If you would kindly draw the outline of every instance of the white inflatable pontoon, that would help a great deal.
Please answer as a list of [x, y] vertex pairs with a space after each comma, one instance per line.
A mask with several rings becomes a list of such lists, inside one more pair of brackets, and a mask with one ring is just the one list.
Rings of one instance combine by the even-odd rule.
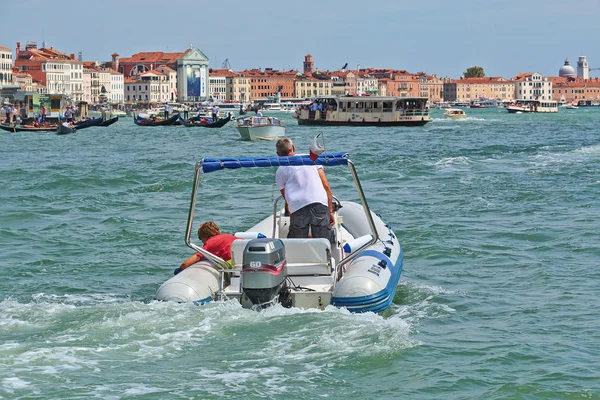
[[[194, 183], [185, 239], [188, 246], [204, 255], [206, 259], [187, 268], [161, 285], [156, 295], [157, 300], [203, 303], [215, 300], [236, 299], [245, 307], [259, 309], [278, 302], [287, 307], [323, 308], [330, 304], [356, 312], [379, 312], [388, 308], [393, 300], [402, 269], [403, 253], [400, 245], [392, 230], [381, 218], [370, 211], [354, 166], [347, 153], [325, 153], [313, 161], [306, 155], [278, 157], [210, 159], [206, 158], [196, 164]], [[288, 239], [289, 217], [284, 215], [282, 196], [275, 201], [272, 214], [246, 231], [234, 234], [243, 239], [234, 241], [231, 248], [232, 266], [191, 241], [193, 220], [201, 174], [226, 169], [234, 170], [241, 167], [267, 167], [287, 165], [315, 165], [331, 166], [348, 166], [355, 183], [362, 205], [354, 202], [341, 202], [334, 197], [334, 245], [324, 238]]]

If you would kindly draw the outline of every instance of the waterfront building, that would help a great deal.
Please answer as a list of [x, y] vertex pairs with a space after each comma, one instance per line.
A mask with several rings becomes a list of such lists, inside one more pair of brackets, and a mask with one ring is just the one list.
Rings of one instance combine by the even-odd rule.
[[173, 69], [165, 65], [162, 65], [155, 69], [160, 72], [166, 75], [166, 79], [168, 83], [167, 85], [163, 85], [164, 90], [166, 90], [166, 96], [163, 97], [167, 99], [167, 101], [172, 102], [177, 101], [178, 97], [177, 84], [177, 72]]
[[506, 101], [511, 101], [515, 99], [515, 83], [502, 77], [476, 77], [470, 78], [451, 79], [447, 80], [442, 84], [444, 89], [443, 100], [450, 102], [467, 102], [476, 101], [482, 98]]
[[[111, 87], [111, 70], [106, 68], [98, 67], [98, 77], [100, 89], [100, 94], [99, 98], [100, 102], [107, 102], [111, 97], [110, 91]], [[98, 65], [98, 63], [95, 64]]]
[[444, 92], [444, 81], [449, 79], [442, 79], [438, 78], [436, 74], [430, 75], [423, 72], [419, 72], [415, 75], [419, 78], [420, 92], [420, 96], [428, 98], [430, 103], [435, 103], [439, 102], [443, 100]]
[[[124, 74], [124, 76], [133, 78], [145, 72], [156, 70], [162, 66], [166, 66], [176, 71], [176, 80], [173, 84], [173, 93], [176, 93], [176, 101], [185, 102], [202, 101], [206, 99], [208, 94], [208, 70], [209, 60], [200, 50], [195, 47], [191, 46], [187, 51], [175, 53], [153, 52], [143, 52], [135, 54], [128, 58], [124, 58], [118, 59], [118, 54], [113, 54], [113, 62], [118, 62], [118, 71]], [[136, 93], [136, 99], [140, 95]]]
[[[96, 104], [100, 102], [100, 89], [101, 91], [99, 76], [99, 68], [97, 67], [95, 62], [84, 62], [84, 70], [83, 74], [86, 75], [85, 81], [89, 82], [89, 86], [85, 87], [86, 92], [82, 96], [82, 100], [87, 102], [91, 104]], [[82, 87], [83, 89], [83, 82]]]
[[235, 75], [234, 73], [226, 69], [214, 69], [210, 68], [209, 71], [209, 83], [208, 88], [209, 100], [212, 99], [212, 101], [222, 102], [227, 100], [227, 78]]
[[250, 101], [268, 101], [270, 97], [272, 98], [278, 95], [282, 98], [295, 98], [294, 87], [294, 81], [298, 72], [294, 70], [290, 71], [280, 71], [267, 68], [263, 71], [259, 69], [246, 70], [239, 73], [250, 79]]
[[600, 80], [597, 78], [592, 78], [586, 79], [569, 77], [569, 78], [562, 77], [547, 77], [552, 83], [552, 99], [560, 103], [587, 103], [600, 104]]
[[378, 79], [374, 76], [368, 73], [362, 72], [359, 70], [356, 74], [356, 92], [358, 96], [364, 95], [368, 95], [377, 96], [379, 92]]
[[340, 71], [328, 72], [325, 74], [328, 75], [332, 81], [331, 96], [357, 95], [357, 78], [355, 73], [351, 71], [344, 70]]
[[0, 87], [4, 86], [13, 85], [13, 63], [12, 50], [4, 46], [0, 46]]
[[208, 94], [209, 64], [209, 59], [200, 50], [195, 47], [191, 46], [183, 55], [176, 60], [177, 82], [176, 86], [177, 90], [177, 97], [178, 101], [183, 102], [202, 101], [206, 99]]
[[386, 81], [386, 96], [401, 97], [421, 97], [421, 91], [419, 77], [404, 70], [395, 70], [392, 74], [391, 78]]
[[530, 73], [523, 73], [516, 76], [512, 79], [514, 86], [514, 100], [552, 100], [552, 81], [545, 78], [539, 73], [535, 72]]
[[295, 98], [307, 99], [319, 96], [332, 96], [332, 91], [333, 81], [329, 79], [319, 79], [309, 75], [304, 75], [298, 77], [294, 82], [295, 90], [294, 88]]
[[125, 83], [125, 99], [126, 103], [150, 104], [163, 103], [169, 102], [174, 100], [174, 93], [170, 90], [171, 86], [171, 82], [169, 82], [169, 74], [156, 70], [150, 70], [136, 75], [135, 77], [127, 77]]
[[83, 94], [83, 63], [77, 60], [73, 54], [67, 55], [58, 51], [51, 47], [37, 49], [36, 41], [27, 43], [25, 50], [21, 50], [21, 43], [17, 42], [15, 61], [15, 65], [19, 71], [26, 72], [31, 75], [33, 80], [37, 81], [46, 86], [49, 94], [60, 94], [65, 96], [73, 102], [78, 102], [82, 100]]
[[251, 84], [250, 83], [251, 79], [247, 77], [242, 74], [236, 73], [229, 71], [227, 75], [226, 92], [226, 100], [228, 101], [244, 103], [249, 103], [250, 101]]
[[87, 69], [84, 63], [84, 70], [82, 82], [82, 101], [88, 103], [88, 104], [92, 104], [92, 74], [88, 67]]
[[109, 100], [113, 105], [123, 104], [124, 100], [124, 75], [116, 71], [117, 70], [110, 69], [110, 76], [111, 80], [109, 93], [110, 93]]

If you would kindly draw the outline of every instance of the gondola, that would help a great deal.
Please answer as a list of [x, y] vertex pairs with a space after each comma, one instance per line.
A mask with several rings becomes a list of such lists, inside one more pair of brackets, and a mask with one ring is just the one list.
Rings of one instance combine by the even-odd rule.
[[76, 129], [74, 126], [69, 126], [63, 123], [61, 124], [59, 124], [56, 130], [56, 133], [60, 135], [74, 133]]
[[52, 132], [56, 131], [57, 127], [56, 125], [41, 127], [37, 127], [25, 125], [21, 125], [15, 126], [10, 125], [0, 124], [0, 129], [10, 132], [14, 133], [19, 132]]
[[103, 121], [101, 121], [103, 122], [99, 125], [103, 127], [107, 127], [113, 124], [118, 121], [119, 117], [117, 116]]
[[152, 119], [146, 119], [138, 117], [134, 118], [134, 123], [139, 126], [166, 126], [173, 125], [179, 118], [179, 114], [176, 114], [167, 119], [158, 119], [153, 121]]
[[191, 120], [187, 121], [183, 120], [181, 122], [184, 126], [189, 127], [197, 127], [214, 128], [218, 128], [222, 127], [226, 124], [231, 120], [231, 116], [227, 116], [227, 117], [219, 119], [217, 121], [210, 123], [204, 123], [197, 121]]
[[74, 127], [79, 130], [80, 129], [82, 129], [94, 126], [101, 126], [102, 122], [103, 122], [102, 118], [93, 118], [91, 119], [90, 119], [78, 121], [74, 123]]

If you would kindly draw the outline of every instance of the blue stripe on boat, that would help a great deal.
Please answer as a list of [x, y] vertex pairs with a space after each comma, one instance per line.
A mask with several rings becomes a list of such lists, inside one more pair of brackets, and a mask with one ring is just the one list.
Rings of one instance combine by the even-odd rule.
[[397, 265], [393, 265], [390, 259], [380, 252], [373, 250], [366, 250], [358, 255], [357, 258], [365, 256], [371, 256], [384, 261], [392, 273], [390, 279], [385, 288], [375, 294], [357, 297], [332, 297], [331, 304], [340, 307], [346, 307], [349, 311], [358, 313], [363, 312], [379, 312], [389, 308], [393, 300], [398, 283], [400, 279], [401, 272], [403, 265], [403, 259], [404, 255], [402, 249], [399, 256]]

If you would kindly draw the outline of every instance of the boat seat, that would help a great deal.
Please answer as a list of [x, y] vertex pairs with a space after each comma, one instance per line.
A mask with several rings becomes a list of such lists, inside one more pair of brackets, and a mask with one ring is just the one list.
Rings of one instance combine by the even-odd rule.
[[[287, 270], [288, 276], [327, 275], [331, 275], [332, 271], [332, 262], [330, 242], [326, 239], [322, 238], [296, 238], [290, 239], [281, 239], [285, 247], [285, 251], [287, 264]], [[242, 268], [243, 262], [243, 252], [249, 240], [237, 240], [232, 243], [231, 251], [233, 268]]]

